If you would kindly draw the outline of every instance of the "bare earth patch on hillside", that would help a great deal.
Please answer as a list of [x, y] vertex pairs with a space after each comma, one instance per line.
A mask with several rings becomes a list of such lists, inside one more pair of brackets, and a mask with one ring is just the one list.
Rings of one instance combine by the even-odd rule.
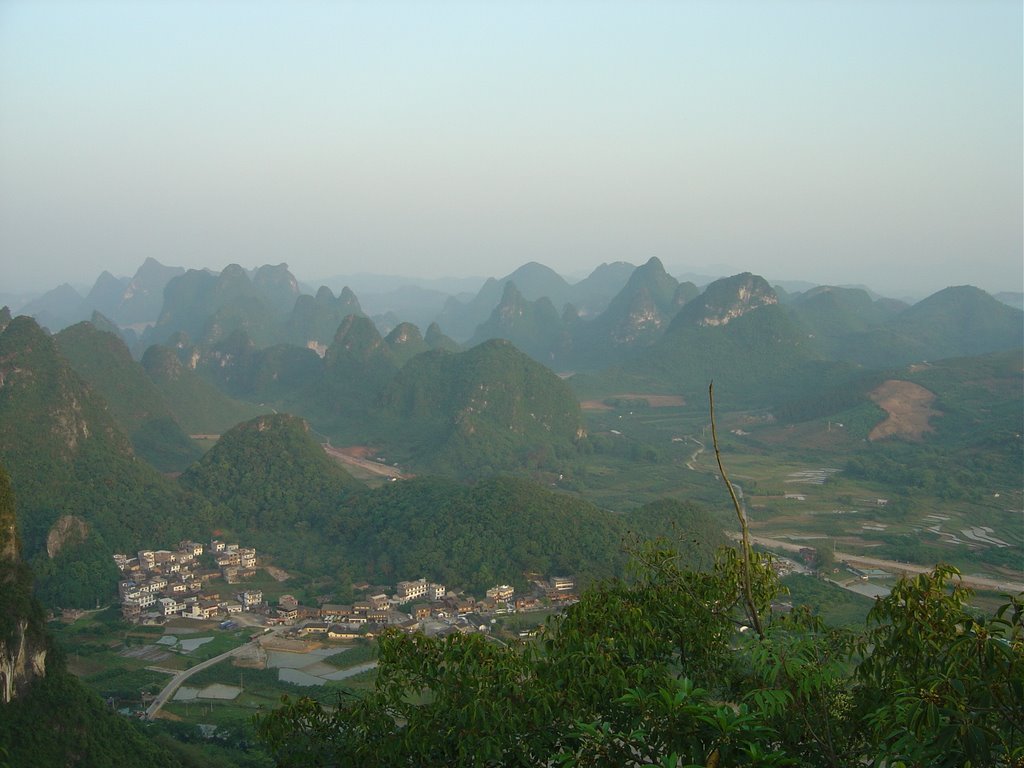
[[323, 449], [328, 456], [345, 465], [358, 468], [371, 474], [392, 479], [407, 479], [412, 477], [395, 468], [383, 463], [367, 459], [373, 453], [372, 449], [366, 446], [350, 446], [338, 448], [324, 444]]
[[368, 446], [362, 445], [355, 445], [353, 446], [347, 446], [333, 449], [339, 453], [350, 457], [364, 459], [376, 452]]
[[908, 381], [888, 380], [871, 392], [870, 397], [878, 405], [887, 412], [888, 417], [873, 428], [869, 435], [869, 440], [873, 441], [892, 436], [897, 436], [919, 441], [925, 433], [934, 430], [930, 423], [931, 417], [942, 414], [930, 407], [935, 399], [935, 394], [917, 384]]
[[612, 410], [612, 406], [608, 405], [605, 401], [610, 400], [644, 400], [650, 408], [673, 407], [681, 407], [686, 405], [685, 399], [681, 396], [626, 393], [608, 396], [602, 400], [587, 400], [580, 403], [581, 409], [595, 411]]
[[292, 576], [282, 569], [272, 566], [265, 566], [265, 569], [268, 574], [278, 582], [283, 582], [287, 580]]

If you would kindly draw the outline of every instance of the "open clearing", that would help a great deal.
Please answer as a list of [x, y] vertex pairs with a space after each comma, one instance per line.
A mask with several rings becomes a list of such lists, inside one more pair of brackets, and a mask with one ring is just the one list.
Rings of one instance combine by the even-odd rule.
[[920, 440], [925, 432], [933, 431], [929, 422], [932, 417], [942, 414], [930, 408], [935, 399], [935, 394], [917, 384], [908, 381], [888, 380], [871, 392], [870, 398], [888, 413], [888, 417], [871, 430], [868, 438], [872, 441], [892, 436], [899, 436], [914, 440]]
[[336, 448], [329, 445], [322, 445], [323, 449], [328, 456], [343, 464], [361, 469], [375, 475], [397, 479], [408, 479], [410, 476], [395, 468], [382, 463], [364, 458], [371, 452], [366, 446], [354, 446], [343, 448]]

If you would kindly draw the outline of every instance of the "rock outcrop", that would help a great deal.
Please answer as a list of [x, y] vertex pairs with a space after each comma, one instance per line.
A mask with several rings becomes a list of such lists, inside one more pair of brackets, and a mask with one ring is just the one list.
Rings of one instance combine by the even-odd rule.
[[46, 651], [45, 631], [41, 612], [31, 593], [31, 574], [21, 559], [12, 492], [9, 478], [5, 470], [0, 467], [0, 703], [9, 703], [24, 692], [33, 681], [45, 675]]

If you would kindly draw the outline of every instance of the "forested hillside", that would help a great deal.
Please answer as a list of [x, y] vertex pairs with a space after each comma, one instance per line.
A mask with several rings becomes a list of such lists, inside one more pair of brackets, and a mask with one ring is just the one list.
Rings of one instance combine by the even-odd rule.
[[25, 543], [25, 555], [35, 571], [38, 592], [47, 603], [86, 607], [108, 600], [113, 592], [117, 574], [109, 555], [114, 551], [130, 551], [153, 539], [178, 540], [202, 519], [209, 504], [184, 492], [134, 455], [129, 440], [112, 419], [103, 400], [86, 386], [59, 354], [54, 342], [28, 317], [16, 317], [0, 335], [0, 414], [0, 462], [8, 468], [18, 500], [19, 523]]
[[32, 595], [32, 574], [21, 559], [16, 521], [15, 500], [7, 473], [0, 464], [0, 765], [23, 768], [82, 765], [110, 768], [144, 761], [146, 765], [160, 768], [181, 765], [172, 755], [149, 740], [128, 720], [115, 713], [67, 671], [64, 658], [47, 633], [41, 607]]
[[326, 546], [323, 536], [331, 519], [338, 515], [343, 501], [349, 494], [364, 487], [329, 458], [310, 436], [308, 425], [298, 417], [279, 414], [259, 417], [239, 425], [223, 435], [217, 445], [179, 479], [183, 487], [208, 500], [214, 505], [211, 519], [219, 526], [290, 563], [300, 562], [303, 547], [321, 552]]
[[129, 349], [118, 337], [97, 329], [92, 323], [83, 322], [65, 329], [54, 337], [60, 353], [85, 382], [103, 398], [120, 427], [128, 435], [137, 454], [158, 469], [164, 471], [181, 471], [199, 457], [200, 451], [182, 429], [161, 392], [140, 364], [132, 359]]
[[772, 612], [771, 603], [781, 590], [766, 560], [753, 556], [747, 568], [736, 553], [723, 553], [712, 570], [691, 571], [672, 550], [654, 544], [637, 550], [635, 581], [605, 583], [587, 592], [576, 606], [548, 622], [539, 641], [496, 645], [480, 634], [434, 638], [390, 632], [381, 639], [380, 665], [375, 690], [329, 712], [310, 699], [292, 700], [260, 720], [260, 735], [283, 767], [351, 761], [360, 765], [613, 766], [807, 766], [812, 768], [1016, 766], [1024, 752], [1024, 611], [1019, 599], [983, 618], [966, 609], [967, 594], [948, 567], [898, 583], [889, 597], [876, 603], [864, 629], [855, 632], [828, 628], [808, 612]]
[[569, 387], [549, 370], [523, 354], [506, 341], [492, 340], [460, 354], [432, 352], [411, 359], [380, 395], [380, 437], [390, 434], [389, 444], [399, 455], [413, 458], [419, 466], [451, 474], [483, 475], [516, 467], [541, 467], [557, 470], [559, 463], [575, 453], [574, 445], [585, 433], [579, 406]]

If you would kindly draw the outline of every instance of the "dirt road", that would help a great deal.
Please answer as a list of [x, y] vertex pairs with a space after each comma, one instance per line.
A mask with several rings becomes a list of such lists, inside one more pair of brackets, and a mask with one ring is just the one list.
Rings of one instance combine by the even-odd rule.
[[[932, 570], [931, 566], [889, 560], [836, 551], [835, 559], [856, 566], [872, 567], [886, 570], [896, 575], [925, 573]], [[970, 575], [961, 575], [962, 583], [966, 586], [1015, 594], [1024, 591], [1024, 583]], [[793, 552], [799, 552], [803, 547], [815, 547], [815, 540], [809, 540], [805, 543], [798, 544], [771, 538], [752, 536], [751, 541], [771, 549]], [[738, 539], [740, 534], [729, 532], [730, 538]]]
[[256, 638], [247, 643], [207, 660], [177, 674], [171, 679], [146, 710], [145, 719], [153, 719], [160, 710], [187, 679], [197, 672], [210, 667], [228, 658], [242, 654], [258, 644], [262, 638]]

